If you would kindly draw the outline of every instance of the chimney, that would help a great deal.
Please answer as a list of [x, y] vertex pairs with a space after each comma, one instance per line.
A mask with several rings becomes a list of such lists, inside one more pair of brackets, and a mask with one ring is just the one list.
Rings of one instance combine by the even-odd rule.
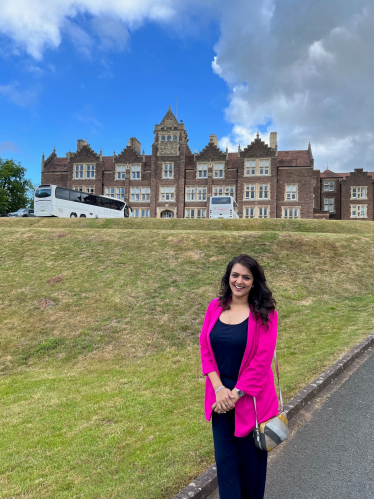
[[43, 173], [45, 165], [45, 156], [43, 151], [42, 157], [41, 168], [41, 172]]
[[276, 149], [277, 145], [277, 132], [270, 132], [270, 148], [275, 149]]
[[77, 152], [80, 151], [81, 148], [85, 145], [87, 145], [87, 140], [79, 139], [77, 141]]
[[216, 135], [215, 134], [211, 134], [213, 135], [210, 135], [210, 139], [209, 142], [215, 144], [213, 145], [218, 146], [218, 140]]
[[128, 146], [132, 147], [138, 154], [139, 156], [141, 153], [141, 143], [135, 137], [131, 137], [128, 142]]

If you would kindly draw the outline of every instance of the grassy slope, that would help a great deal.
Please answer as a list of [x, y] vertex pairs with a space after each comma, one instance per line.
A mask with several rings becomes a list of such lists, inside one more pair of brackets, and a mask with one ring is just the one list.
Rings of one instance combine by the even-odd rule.
[[200, 372], [198, 337], [206, 304], [215, 296], [223, 269], [231, 257], [247, 251], [264, 265], [269, 283], [277, 298], [280, 321], [278, 348], [286, 400], [374, 328], [374, 276], [370, 268], [374, 253], [374, 224], [362, 222], [256, 220], [219, 221], [0, 219], [0, 331], [2, 383], [0, 389], [2, 438], [0, 442], [1, 498], [99, 498], [154, 499], [170, 497], [213, 461], [210, 427], [202, 417], [203, 379]]

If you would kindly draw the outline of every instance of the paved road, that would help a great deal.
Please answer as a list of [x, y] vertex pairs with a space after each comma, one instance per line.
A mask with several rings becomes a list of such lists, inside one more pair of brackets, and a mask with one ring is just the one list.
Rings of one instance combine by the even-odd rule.
[[[292, 437], [271, 460], [269, 465], [265, 499], [374, 499], [374, 354], [371, 354], [363, 364], [333, 393], [325, 400], [321, 408], [314, 412], [309, 421], [299, 428]], [[210, 499], [219, 499], [217, 491]]]

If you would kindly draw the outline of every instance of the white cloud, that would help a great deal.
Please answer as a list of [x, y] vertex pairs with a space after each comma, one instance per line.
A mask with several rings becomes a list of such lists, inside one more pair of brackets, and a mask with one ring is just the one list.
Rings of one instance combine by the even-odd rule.
[[39, 93], [36, 89], [28, 88], [30, 89], [20, 89], [20, 85], [19, 82], [14, 82], [7, 85], [0, 85], [0, 95], [2, 95], [17, 105], [21, 107], [29, 107], [33, 105], [38, 97]]
[[259, 126], [271, 121], [269, 129], [278, 131], [278, 144], [281, 149], [307, 149], [308, 141], [312, 142], [316, 168], [324, 169], [328, 162], [330, 168], [342, 171], [348, 171], [355, 167], [363, 167], [374, 171], [372, 159], [374, 131], [374, 96], [372, 90], [372, 83], [374, 79], [374, 61], [372, 57], [372, 48], [374, 44], [374, 10], [371, 2], [367, 0], [324, 1], [320, 0], [298, 4], [289, 0], [268, 1], [264, 16], [264, 4], [238, 0], [234, 0], [222, 10], [221, 27], [221, 36], [215, 48], [216, 54], [212, 63], [213, 71], [226, 81], [231, 89], [230, 102], [226, 110], [226, 118], [232, 125], [232, 134], [221, 138], [220, 143], [235, 150], [246, 136], [252, 137]]
[[101, 23], [102, 30], [100, 38], [103, 46], [110, 44], [112, 47], [114, 40], [124, 47], [128, 37], [127, 28], [134, 29], [138, 27], [145, 21], [168, 22], [173, 19], [177, 11], [185, 8], [183, 0], [55, 0], [46, 2], [45, 0], [34, 0], [30, 2], [26, 0], [3, 0], [1, 4], [0, 17], [0, 32], [10, 37], [18, 48], [22, 48], [35, 58], [40, 60], [45, 49], [49, 47], [55, 48], [59, 46], [63, 34], [69, 35], [78, 46], [82, 42], [84, 52], [89, 50], [88, 34], [74, 22], [75, 17], [87, 15], [95, 18], [94, 27]]

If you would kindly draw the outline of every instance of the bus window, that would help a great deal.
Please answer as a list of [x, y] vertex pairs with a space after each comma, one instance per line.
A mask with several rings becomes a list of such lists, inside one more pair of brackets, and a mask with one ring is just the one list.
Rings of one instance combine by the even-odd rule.
[[39, 198], [50, 197], [51, 195], [51, 188], [49, 187], [41, 187], [35, 190], [35, 197]]
[[111, 201], [111, 208], [116, 210], [121, 211], [124, 205], [124, 203], [122, 201], [113, 199]]
[[101, 206], [106, 209], [110, 209], [111, 207], [111, 198], [100, 197]]
[[212, 197], [211, 200], [211, 204], [226, 204], [230, 205], [231, 203], [231, 198], [229, 197]]
[[75, 202], [82, 202], [82, 192], [70, 190], [69, 193], [69, 200]]
[[56, 198], [65, 200], [69, 200], [69, 190], [64, 188], [58, 187], [56, 187], [55, 194]]

